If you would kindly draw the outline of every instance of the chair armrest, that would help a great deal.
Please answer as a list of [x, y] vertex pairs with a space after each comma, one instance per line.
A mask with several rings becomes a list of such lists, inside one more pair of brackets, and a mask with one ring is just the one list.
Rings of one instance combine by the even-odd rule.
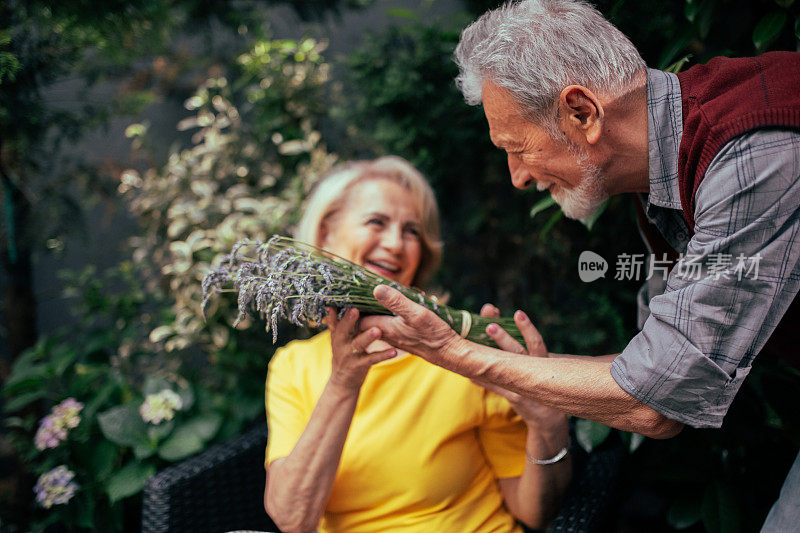
[[570, 485], [559, 513], [547, 529], [548, 533], [596, 533], [605, 530], [608, 520], [612, 515], [615, 506], [620, 473], [624, 460], [627, 456], [627, 450], [620, 439], [613, 436], [604, 444], [587, 455], [578, 445], [573, 445], [574, 477]]
[[247, 530], [278, 531], [263, 507], [263, 494], [265, 478], [264, 456], [267, 439], [267, 424], [261, 423], [246, 433], [225, 443], [214, 446], [196, 456], [165, 469], [149, 479], [144, 488], [142, 511], [142, 533], [184, 532]]

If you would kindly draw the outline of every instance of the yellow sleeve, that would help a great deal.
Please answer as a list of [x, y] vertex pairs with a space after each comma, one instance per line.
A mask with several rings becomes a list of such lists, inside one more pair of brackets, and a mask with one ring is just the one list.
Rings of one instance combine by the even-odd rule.
[[504, 398], [490, 391], [484, 391], [484, 407], [485, 411], [484, 422], [479, 429], [479, 439], [490, 466], [497, 478], [519, 477], [525, 468], [525, 451], [527, 432], [527, 427], [520, 417], [514, 412], [509, 402]]
[[268, 427], [268, 440], [265, 464], [267, 466], [276, 459], [288, 455], [301, 435], [310, 416], [303, 393], [298, 384], [303, 382], [293, 364], [295, 359], [292, 355], [292, 346], [287, 346], [276, 351], [270, 362], [266, 384], [265, 402]]

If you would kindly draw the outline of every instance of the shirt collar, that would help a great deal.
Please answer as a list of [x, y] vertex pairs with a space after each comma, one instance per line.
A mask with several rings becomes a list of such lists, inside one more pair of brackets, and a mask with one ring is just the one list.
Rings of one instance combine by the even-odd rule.
[[680, 84], [676, 75], [653, 69], [647, 69], [647, 80], [648, 137], [649, 145], [649, 192], [647, 204], [647, 211], [650, 216], [652, 205], [673, 209], [681, 209], [678, 179], [678, 151], [683, 129], [681, 94]]

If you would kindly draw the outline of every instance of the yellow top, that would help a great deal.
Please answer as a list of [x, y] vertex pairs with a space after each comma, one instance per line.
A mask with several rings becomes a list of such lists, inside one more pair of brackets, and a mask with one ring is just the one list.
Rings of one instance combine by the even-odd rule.
[[[496, 479], [520, 476], [524, 469], [526, 427], [504, 398], [475, 385], [465, 378], [410, 355], [401, 355], [371, 367], [362, 387], [327, 507], [320, 525], [320, 531], [359, 532], [363, 531], [444, 532], [522, 532], [505, 507]], [[270, 364], [267, 381], [266, 404], [269, 429], [266, 464], [289, 454], [300, 436], [331, 373], [330, 333], [325, 332], [305, 341], [294, 341], [277, 351]]]

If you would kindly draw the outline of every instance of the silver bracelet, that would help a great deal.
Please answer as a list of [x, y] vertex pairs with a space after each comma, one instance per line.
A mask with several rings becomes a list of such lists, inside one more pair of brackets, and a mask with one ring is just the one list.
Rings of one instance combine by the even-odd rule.
[[556, 455], [551, 458], [547, 459], [537, 459], [532, 457], [526, 450], [525, 455], [527, 460], [531, 463], [538, 465], [549, 465], [554, 464], [562, 460], [567, 455], [569, 450], [570, 442], [568, 442], [567, 446], [563, 447]]

